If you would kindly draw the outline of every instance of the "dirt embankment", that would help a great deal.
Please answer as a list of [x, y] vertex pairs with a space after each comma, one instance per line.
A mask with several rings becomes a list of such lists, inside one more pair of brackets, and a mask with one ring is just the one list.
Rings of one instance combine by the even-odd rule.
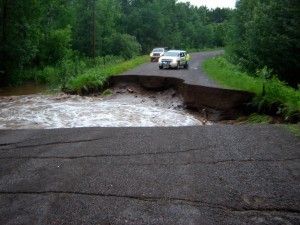
[[229, 120], [236, 119], [241, 116], [246, 114], [248, 110], [247, 103], [253, 98], [253, 94], [247, 92], [202, 86], [196, 85], [186, 84], [182, 79], [178, 78], [154, 76], [132, 75], [128, 75], [124, 76], [116, 76], [110, 78], [109, 83], [112, 87], [122, 84], [126, 87], [126, 84], [137, 84], [146, 89], [147, 90], [152, 90], [159, 91], [171, 88], [175, 90], [177, 95], [181, 96], [185, 108], [186, 107], [195, 110], [207, 119], [212, 121]]

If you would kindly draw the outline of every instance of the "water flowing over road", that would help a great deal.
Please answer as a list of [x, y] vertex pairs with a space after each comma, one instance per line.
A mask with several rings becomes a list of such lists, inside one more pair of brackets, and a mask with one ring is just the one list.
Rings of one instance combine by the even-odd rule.
[[[34, 95], [1, 97], [0, 100], [0, 129], [28, 129], [45, 128], [43, 129], [58, 128], [87, 127], [142, 127], [165, 126], [180, 126], [201, 125], [202, 123], [183, 109], [182, 104], [179, 100], [174, 97], [168, 100], [168, 105], [164, 99], [159, 99], [153, 95], [149, 96], [142, 96], [123, 93], [125, 94], [117, 94], [107, 98], [99, 97], [89, 97], [73, 96], [61, 94], [55, 95]], [[167, 104], [162, 104], [163, 101]]]
[[[28, 94], [33, 88], [27, 85], [22, 88], [18, 88], [13, 93], [9, 90], [1, 90], [0, 94], [2, 95], [6, 93], [12, 96], [0, 96], [0, 129], [35, 129], [40, 128], [44, 129], [59, 128], [86, 127], [123, 127], [188, 126], [208, 125], [212, 122], [204, 121], [198, 114], [196, 117], [186, 110], [181, 98], [177, 96], [175, 90], [166, 90], [162, 92], [148, 92], [139, 87], [135, 87], [135, 92], [131, 94], [127, 92], [128, 87], [123, 87], [115, 89], [112, 97], [89, 97], [73, 96], [61, 94], [55, 95], [44, 95], [40, 94], [36, 95]], [[215, 52], [191, 53], [190, 69], [170, 70], [159, 70], [157, 63], [147, 63], [142, 66], [123, 74], [124, 75], [133, 73], [143, 75], [147, 74], [158, 75], [160, 74], [166, 77], [184, 77], [187, 83], [216, 87], [218, 86], [204, 75], [199, 67], [201, 62], [206, 58], [223, 53], [223, 51], [213, 51]], [[38, 92], [45, 88], [40, 89], [34, 87]], [[14, 93], [20, 96], [14, 96]]]

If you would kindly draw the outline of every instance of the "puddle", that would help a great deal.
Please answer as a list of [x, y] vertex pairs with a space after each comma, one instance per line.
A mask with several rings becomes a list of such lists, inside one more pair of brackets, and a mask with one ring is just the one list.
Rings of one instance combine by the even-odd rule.
[[113, 90], [113, 95], [106, 97], [97, 96], [91, 97], [84, 97], [72, 95], [59, 94], [53, 95], [29, 95], [0, 97], [0, 129], [33, 129], [40, 128], [44, 129], [59, 128], [86, 127], [143, 127], [166, 126], [194, 126], [203, 125], [202, 121], [191, 114], [183, 107], [181, 99], [177, 96], [175, 90], [169, 90], [161, 92], [147, 92], [124, 86]]

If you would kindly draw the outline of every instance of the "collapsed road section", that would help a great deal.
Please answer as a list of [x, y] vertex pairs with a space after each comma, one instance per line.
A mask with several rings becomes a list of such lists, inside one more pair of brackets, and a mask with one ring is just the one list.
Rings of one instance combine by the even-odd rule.
[[247, 103], [250, 102], [254, 95], [248, 92], [233, 90], [223, 89], [215, 87], [209, 87], [205, 86], [188, 84], [182, 79], [174, 77], [153, 76], [145, 75], [124, 75], [122, 76], [115, 76], [110, 78], [109, 83], [111, 86], [121, 83], [136, 83], [147, 89], [154, 90], [163, 90], [173, 88], [182, 96], [184, 103], [187, 107], [195, 110], [203, 114], [208, 120], [217, 121], [223, 120], [236, 119], [247, 112]]

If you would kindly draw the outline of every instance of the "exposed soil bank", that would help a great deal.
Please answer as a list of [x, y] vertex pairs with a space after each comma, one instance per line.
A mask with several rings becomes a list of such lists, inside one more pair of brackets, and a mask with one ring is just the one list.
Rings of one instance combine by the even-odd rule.
[[123, 75], [119, 76], [114, 76], [109, 79], [110, 87], [122, 83], [135, 83], [140, 85], [146, 89], [155, 90], [163, 90], [173, 88], [177, 91], [177, 94], [181, 95], [183, 99], [183, 102], [186, 107], [194, 109], [202, 114], [206, 119], [214, 121], [227, 120], [233, 120], [247, 113], [247, 105], [254, 96], [252, 93], [241, 91], [232, 90], [188, 84], [179, 78], [155, 76], [133, 75]]

